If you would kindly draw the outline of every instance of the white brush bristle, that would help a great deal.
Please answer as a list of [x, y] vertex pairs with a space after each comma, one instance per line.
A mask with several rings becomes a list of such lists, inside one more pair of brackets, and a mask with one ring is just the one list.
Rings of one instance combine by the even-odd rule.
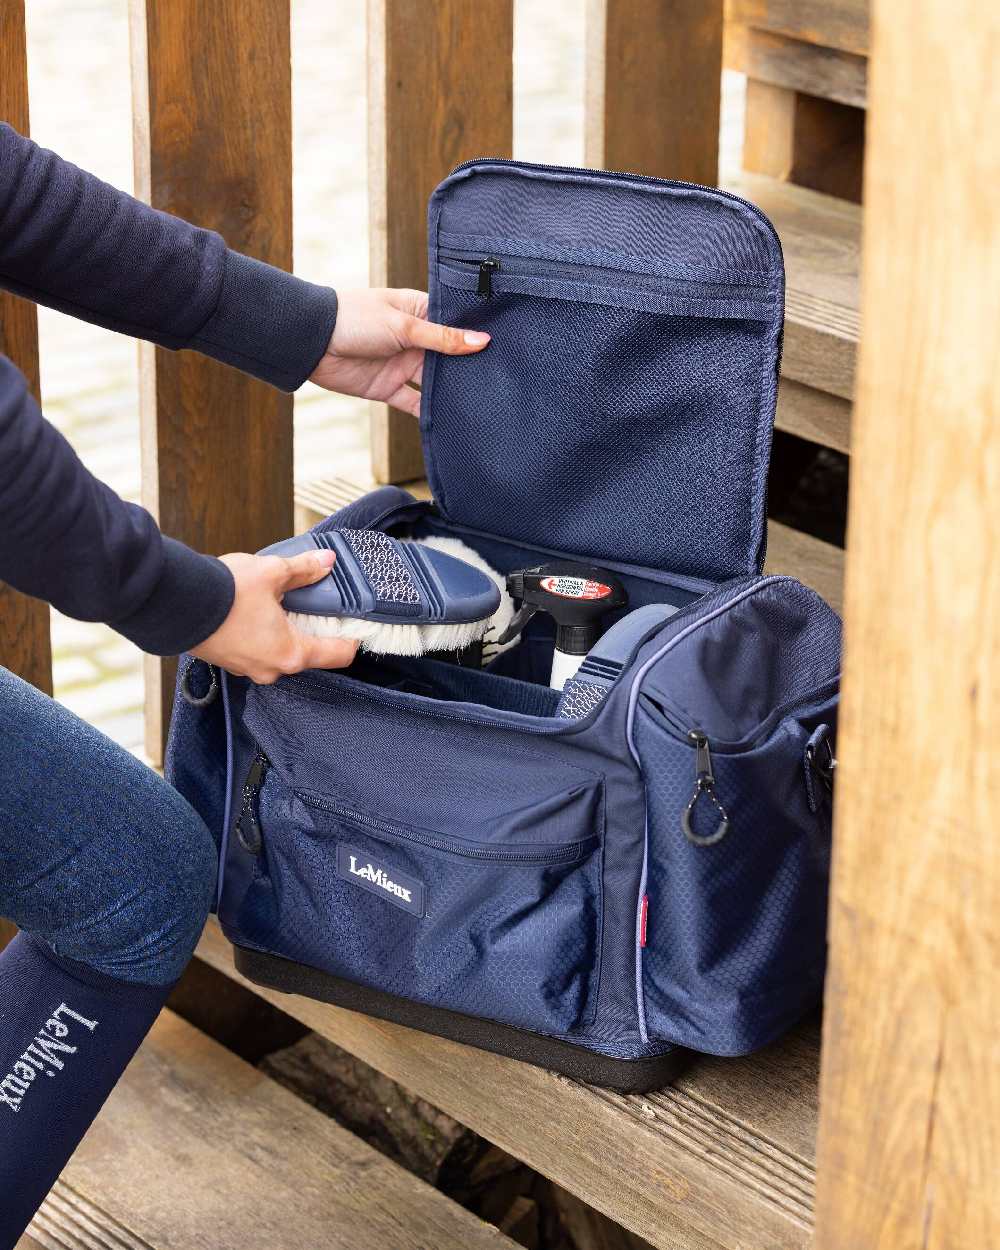
[[413, 540], [469, 563], [487, 574], [501, 590], [501, 604], [492, 617], [482, 621], [456, 624], [386, 624], [357, 618], [325, 616], [287, 612], [296, 628], [305, 634], [326, 638], [347, 638], [359, 641], [363, 650], [376, 654], [407, 656], [417, 656], [436, 651], [457, 651], [480, 639], [484, 640], [484, 663], [515, 642], [501, 648], [495, 643], [514, 615], [514, 605], [505, 588], [505, 579], [469, 546], [457, 539], [435, 536], [427, 539]]
[[327, 638], [345, 638], [359, 640], [362, 649], [375, 654], [406, 656], [419, 656], [432, 651], [447, 650], [459, 650], [482, 637], [489, 626], [489, 620], [455, 624], [400, 625], [375, 622], [357, 618], [320, 616], [312, 614], [287, 613], [297, 629], [309, 635]]

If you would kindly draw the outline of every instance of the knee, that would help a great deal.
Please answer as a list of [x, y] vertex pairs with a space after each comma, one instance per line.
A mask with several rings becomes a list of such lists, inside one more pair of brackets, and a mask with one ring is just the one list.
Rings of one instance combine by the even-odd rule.
[[99, 899], [88, 900], [86, 921], [53, 935], [53, 949], [120, 981], [161, 986], [171, 985], [181, 976], [196, 946], [214, 898], [217, 867], [216, 845], [207, 827], [185, 801], [161, 782], [157, 788], [155, 812], [147, 812], [147, 822], [123, 855], [121, 865], [108, 864], [109, 876], [99, 890]]

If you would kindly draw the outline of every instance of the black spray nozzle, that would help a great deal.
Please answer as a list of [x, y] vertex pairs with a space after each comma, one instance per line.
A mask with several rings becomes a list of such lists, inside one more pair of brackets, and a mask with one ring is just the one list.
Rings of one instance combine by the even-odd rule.
[[602, 622], [608, 613], [627, 604], [627, 595], [620, 581], [605, 569], [566, 561], [559, 561], [508, 573], [505, 587], [519, 609], [499, 641], [501, 646], [518, 635], [537, 611], [547, 612], [556, 621], [556, 649], [571, 655], [586, 655], [602, 633]]

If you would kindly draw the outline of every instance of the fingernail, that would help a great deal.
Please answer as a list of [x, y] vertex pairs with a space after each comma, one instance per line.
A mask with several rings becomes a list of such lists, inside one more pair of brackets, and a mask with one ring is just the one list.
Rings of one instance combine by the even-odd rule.
[[485, 346], [489, 342], [491, 337], [488, 333], [471, 331], [465, 331], [463, 336], [465, 344], [470, 346], [479, 347]]
[[335, 552], [328, 550], [322, 550], [315, 553], [316, 558], [320, 566], [327, 569], [331, 568], [335, 562]]

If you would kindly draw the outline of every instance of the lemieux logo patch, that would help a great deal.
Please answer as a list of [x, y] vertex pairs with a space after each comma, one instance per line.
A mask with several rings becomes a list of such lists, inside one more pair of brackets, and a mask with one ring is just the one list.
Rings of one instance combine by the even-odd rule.
[[380, 896], [385, 900], [417, 916], [423, 916], [425, 911], [425, 886], [423, 882], [372, 857], [358, 848], [344, 843], [338, 843], [337, 866], [338, 877]]

